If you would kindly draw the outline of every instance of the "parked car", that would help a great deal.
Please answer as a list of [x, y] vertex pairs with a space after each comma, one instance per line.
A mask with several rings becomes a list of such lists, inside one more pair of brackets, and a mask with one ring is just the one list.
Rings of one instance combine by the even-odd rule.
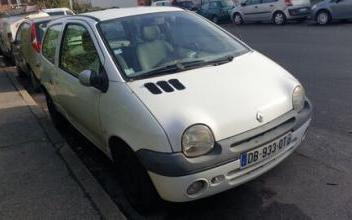
[[219, 23], [221, 21], [230, 19], [229, 12], [231, 10], [234, 8], [234, 4], [232, 0], [212, 0], [205, 3], [203, 3], [197, 13], [211, 20], [215, 23]]
[[312, 17], [317, 23], [321, 25], [325, 25], [329, 23], [334, 20], [352, 19], [352, 0], [324, 0], [312, 6]]
[[2, 18], [0, 22], [1, 24], [1, 30], [2, 30], [0, 34], [0, 48], [3, 54], [4, 55], [9, 58], [13, 58], [12, 55], [12, 43], [14, 40], [18, 29], [21, 23], [26, 19], [45, 17], [49, 16], [48, 14], [41, 12], [37, 13], [35, 13], [24, 15], [19, 15]]
[[49, 111], [53, 121], [58, 126], [66, 119], [116, 163], [122, 184], [132, 204], [143, 211], [152, 207], [159, 198], [174, 202], [186, 202], [210, 196], [235, 187], [261, 175], [277, 165], [295, 151], [304, 139], [311, 120], [312, 106], [306, 97], [303, 87], [298, 80], [277, 64], [254, 50], [224, 30], [189, 11], [171, 7], [141, 7], [139, 8], [111, 9], [57, 19], [49, 24], [43, 41], [42, 52], [43, 75], [41, 79], [44, 86]]
[[48, 9], [42, 9], [42, 11], [50, 15], [51, 16], [58, 16], [71, 15], [75, 15], [75, 13], [71, 10], [67, 8], [50, 8]]
[[175, 1], [173, 5], [174, 6], [184, 9], [194, 11], [198, 10], [198, 9], [193, 2], [194, 1]]
[[20, 75], [30, 77], [33, 88], [36, 92], [40, 90], [40, 85], [39, 81], [41, 77], [40, 74], [41, 65], [40, 67], [41, 57], [40, 53], [42, 44], [41, 44], [45, 29], [48, 23], [52, 20], [59, 17], [45, 17], [43, 18], [27, 19], [22, 22], [19, 27], [12, 46], [12, 50], [16, 66], [18, 71]]
[[285, 24], [287, 20], [304, 21], [311, 14], [310, 7], [310, 0], [247, 0], [244, 2], [242, 2], [240, 6], [233, 9], [231, 13], [231, 17], [234, 23], [238, 25], [242, 24], [245, 22], [256, 22], [260, 21], [267, 22], [273, 22], [274, 24], [281, 25]]
[[152, 6], [172, 6], [172, 3], [170, 1], [166, 0], [164, 1], [157, 1], [152, 3]]

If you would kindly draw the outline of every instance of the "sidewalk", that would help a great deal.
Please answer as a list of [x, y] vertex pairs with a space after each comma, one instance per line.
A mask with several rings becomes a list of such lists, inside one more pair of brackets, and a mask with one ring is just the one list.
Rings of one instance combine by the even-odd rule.
[[[44, 112], [35, 113], [35, 103], [27, 100], [21, 92], [16, 89], [16, 84], [13, 80], [15, 72], [4, 73], [4, 69], [0, 69], [0, 219], [95, 219], [118, 218], [122, 217], [118, 209], [107, 197], [85, 168], [80, 167], [81, 163], [68, 147], [63, 148], [64, 142], [60, 137], [52, 138], [45, 125], [45, 117], [49, 124], [50, 122]], [[37, 118], [41, 113], [44, 118]]]

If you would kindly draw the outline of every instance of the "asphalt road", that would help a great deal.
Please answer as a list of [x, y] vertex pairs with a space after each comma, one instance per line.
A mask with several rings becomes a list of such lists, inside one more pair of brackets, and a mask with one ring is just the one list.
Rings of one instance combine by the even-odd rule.
[[[278, 27], [268, 24], [255, 24], [236, 27], [230, 24], [223, 25], [226, 29], [247, 43], [253, 48], [268, 56], [287, 69], [297, 78], [301, 81], [314, 105], [314, 120], [306, 141], [294, 154], [281, 164], [266, 174], [255, 180], [232, 190], [223, 193], [200, 201], [179, 205], [173, 204], [146, 215], [140, 215], [131, 207], [124, 196], [119, 184], [118, 178], [111, 163], [89, 143], [70, 127], [62, 132], [69, 143], [114, 200], [130, 219], [276, 219], [352, 219], [352, 45], [352, 22], [324, 27], [304, 24], [292, 24]], [[44, 101], [42, 96], [33, 94], [34, 98], [45, 108]]]

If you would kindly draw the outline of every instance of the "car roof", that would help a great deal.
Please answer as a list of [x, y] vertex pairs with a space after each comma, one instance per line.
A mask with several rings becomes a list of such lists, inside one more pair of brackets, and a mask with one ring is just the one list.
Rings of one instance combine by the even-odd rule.
[[42, 9], [42, 11], [47, 12], [53, 12], [66, 11], [71, 9], [68, 8], [50, 8], [46, 9]]
[[48, 16], [46, 17], [36, 18], [30, 19], [26, 19], [26, 21], [34, 22], [35, 23], [49, 21], [64, 17], [66, 16]]
[[146, 14], [162, 12], [183, 11], [185, 10], [179, 8], [173, 7], [132, 7], [130, 8], [120, 8], [97, 11], [82, 14], [80, 15], [92, 17], [96, 19], [101, 21], [131, 16]]

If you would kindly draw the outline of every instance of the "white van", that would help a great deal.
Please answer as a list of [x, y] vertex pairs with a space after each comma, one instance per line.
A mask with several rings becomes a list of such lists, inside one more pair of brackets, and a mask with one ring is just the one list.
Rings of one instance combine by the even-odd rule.
[[245, 0], [240, 6], [233, 9], [231, 13], [231, 17], [234, 23], [237, 25], [243, 24], [245, 22], [268, 21], [278, 25], [282, 25], [286, 23], [287, 20], [292, 20], [303, 21], [309, 16], [311, 12], [310, 7], [311, 5], [310, 0]]

